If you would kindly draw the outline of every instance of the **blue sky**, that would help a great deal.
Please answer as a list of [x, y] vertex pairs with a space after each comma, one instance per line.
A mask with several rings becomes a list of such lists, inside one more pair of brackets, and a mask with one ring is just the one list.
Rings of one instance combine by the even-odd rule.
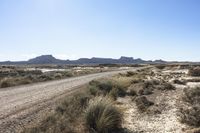
[[0, 0], [0, 60], [25, 60], [39, 55], [52, 54], [58, 58], [65, 59], [76, 59], [82, 57], [107, 57], [118, 58], [121, 56], [128, 56], [150, 60], [159, 59], [184, 61], [182, 60], [195, 61], [200, 61], [200, 7], [199, 9], [200, 1], [198, 0]]

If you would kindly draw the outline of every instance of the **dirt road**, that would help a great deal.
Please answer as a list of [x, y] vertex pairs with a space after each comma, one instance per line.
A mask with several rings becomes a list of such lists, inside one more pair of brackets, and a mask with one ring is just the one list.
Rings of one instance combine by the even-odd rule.
[[[79, 86], [83, 85], [87, 83], [92, 80], [99, 78], [110, 76], [114, 74], [127, 71], [128, 70], [120, 70], [118, 71], [106, 72], [77, 77], [66, 79], [54, 81], [39, 83], [29, 85], [13, 87], [2, 89], [0, 89], [0, 133], [12, 133], [19, 132], [23, 127], [37, 119], [41, 119], [39, 114], [43, 113], [43, 114], [51, 108], [55, 102], [57, 98], [67, 93], [70, 94], [71, 90], [72, 91]], [[134, 69], [130, 69], [132, 70], [136, 70], [136, 68]]]

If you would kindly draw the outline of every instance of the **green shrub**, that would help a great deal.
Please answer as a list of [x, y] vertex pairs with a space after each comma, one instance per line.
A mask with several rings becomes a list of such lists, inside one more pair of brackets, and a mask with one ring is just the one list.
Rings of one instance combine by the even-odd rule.
[[98, 97], [99, 98], [95, 98], [94, 101], [92, 101], [86, 111], [85, 116], [86, 124], [87, 126], [91, 132], [104, 133], [108, 133], [116, 131], [120, 128], [121, 128], [122, 120], [122, 113], [114, 106], [112, 101], [110, 99], [106, 98], [102, 98]]

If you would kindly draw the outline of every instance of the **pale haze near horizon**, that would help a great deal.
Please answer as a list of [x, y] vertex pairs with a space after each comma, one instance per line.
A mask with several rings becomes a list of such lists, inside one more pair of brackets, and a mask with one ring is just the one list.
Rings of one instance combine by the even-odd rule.
[[40, 55], [51, 54], [57, 58], [62, 59], [72, 59], [97, 57], [112, 58], [118, 58], [121, 56], [126, 56], [148, 60], [162, 59], [169, 61], [200, 61], [200, 7], [199, 9], [200, 1], [196, 0], [83, 0], [27, 0], [2, 0], [0, 3], [0, 61], [10, 60], [15, 61], [22, 60], [26, 60]]

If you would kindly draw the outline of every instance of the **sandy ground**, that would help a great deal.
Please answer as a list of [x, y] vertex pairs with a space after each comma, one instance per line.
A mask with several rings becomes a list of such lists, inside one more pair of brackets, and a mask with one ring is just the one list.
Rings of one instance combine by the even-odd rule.
[[[191, 87], [200, 86], [200, 83], [190, 83], [190, 82], [185, 85], [175, 85], [176, 89], [177, 90], [173, 90], [160, 93], [156, 94], [156, 105], [164, 105], [164, 107], [161, 112], [161, 114], [154, 114], [140, 113], [137, 108], [134, 101], [132, 101], [130, 97], [120, 98], [118, 100], [121, 104], [120, 103], [121, 108], [125, 109], [125, 111], [123, 127], [130, 130], [131, 132], [136, 133], [183, 133], [189, 128], [187, 125], [180, 123], [179, 119], [178, 118], [178, 109], [181, 97], [182, 96], [184, 87]], [[159, 79], [163, 79], [164, 76], [162, 74], [166, 75], [166, 72], [162, 73], [159, 72], [153, 79]], [[170, 78], [165, 78], [165, 80], [169, 81], [172, 79], [178, 78], [185, 77], [185, 75], [179, 76], [181, 77], [176, 77], [170, 76], [170, 71], [167, 71], [168, 75], [169, 74]], [[153, 78], [148, 77], [148, 79], [152, 79]]]
[[[56, 100], [57, 99], [65, 94], [70, 94], [71, 91], [80, 86], [87, 83], [92, 80], [99, 78], [110, 76], [118, 73], [128, 71], [126, 70], [122, 70], [118, 71], [106, 72], [96, 74], [92, 74], [84, 76], [77, 77], [49, 82], [39, 83], [29, 85], [13, 87], [2, 89], [0, 89], [0, 133], [12, 133], [19, 132], [21, 129], [35, 120], [39, 120], [41, 116], [41, 115], [38, 114], [45, 114], [46, 112], [50, 112], [54, 106], [54, 104]], [[133, 70], [138, 70], [136, 69], [130, 69]]]
[[[160, 100], [157, 102], [162, 102], [167, 105], [166, 106], [164, 110], [163, 110], [161, 114], [151, 115], [143, 113], [139, 113], [135, 104], [133, 101], [131, 103], [130, 99], [127, 99], [129, 104], [125, 104], [126, 108], [125, 114], [125, 118], [124, 127], [128, 128], [129, 130], [133, 132], [152, 133], [183, 133], [183, 131], [182, 130], [186, 128], [186, 126], [178, 121], [177, 112], [177, 107], [176, 105], [178, 98], [177, 94], [182, 90], [174, 90], [176, 91], [171, 91], [167, 93], [163, 93], [158, 97], [156, 97]], [[166, 100], [168, 102], [164, 103]]]

